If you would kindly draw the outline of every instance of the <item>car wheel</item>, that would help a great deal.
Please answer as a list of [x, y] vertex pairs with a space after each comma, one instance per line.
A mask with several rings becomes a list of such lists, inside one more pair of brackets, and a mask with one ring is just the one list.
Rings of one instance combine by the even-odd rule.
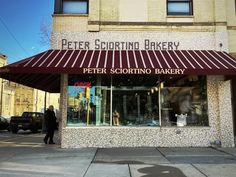
[[13, 128], [12, 131], [13, 134], [17, 134], [18, 130], [17, 128]]
[[36, 128], [34, 128], [32, 129], [31, 130], [32, 133], [37, 133], [38, 131], [38, 129]]

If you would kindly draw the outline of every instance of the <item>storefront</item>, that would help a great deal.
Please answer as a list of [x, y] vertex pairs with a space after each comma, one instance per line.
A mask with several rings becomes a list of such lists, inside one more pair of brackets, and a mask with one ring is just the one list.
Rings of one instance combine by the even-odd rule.
[[209, 50], [86, 50], [50, 50], [18, 62], [1, 68], [1, 77], [30, 86], [52, 92], [61, 92], [61, 143], [63, 148], [80, 147], [92, 147], [149, 146], [173, 147], [186, 146], [208, 146], [217, 141], [221, 141], [223, 146], [234, 146], [233, 125], [231, 95], [231, 82], [222, 75], [235, 75], [236, 60], [226, 53]]
[[221, 143], [223, 147], [235, 147], [233, 120], [232, 86], [236, 73], [236, 59], [227, 53], [235, 53], [235, 12], [232, 1], [202, 1], [194, 4], [192, 0], [183, 1], [135, 0], [131, 1], [121, 0], [101, 0], [81, 1], [55, 0], [53, 19], [53, 28], [51, 40], [51, 49], [30, 58], [9, 65], [0, 69], [0, 77], [45, 91], [61, 93], [60, 102], [61, 117], [60, 122], [61, 148], [100, 147], [205, 147]]

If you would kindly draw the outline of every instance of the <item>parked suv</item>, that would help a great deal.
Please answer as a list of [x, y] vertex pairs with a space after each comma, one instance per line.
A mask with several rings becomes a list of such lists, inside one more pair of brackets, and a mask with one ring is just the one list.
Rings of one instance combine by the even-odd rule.
[[12, 133], [17, 133], [20, 129], [27, 130], [31, 130], [32, 132], [36, 132], [39, 130], [37, 129], [42, 129], [42, 125], [44, 116], [44, 114], [39, 112], [23, 112], [22, 116], [12, 116], [10, 122], [10, 126]]
[[9, 120], [1, 116], [0, 117], [0, 130], [6, 130], [10, 131], [10, 129]]

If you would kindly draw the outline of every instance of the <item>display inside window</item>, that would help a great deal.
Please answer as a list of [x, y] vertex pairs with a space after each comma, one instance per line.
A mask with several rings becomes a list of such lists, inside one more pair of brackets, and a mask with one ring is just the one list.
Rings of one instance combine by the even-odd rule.
[[167, 3], [167, 14], [170, 15], [190, 15], [194, 14], [192, 12], [192, 0], [168, 0]]
[[204, 126], [208, 126], [207, 90], [206, 77], [204, 76], [162, 75], [126, 75], [124, 78], [119, 75], [107, 76], [98, 76], [71, 75], [69, 76], [68, 97], [68, 109], [67, 118], [68, 126], [151, 126]]
[[173, 126], [175, 125], [180, 126], [208, 126], [208, 114], [207, 101], [207, 97], [206, 76], [175, 76], [177, 77], [169, 76], [162, 76], [161, 78], [163, 85], [161, 92], [161, 108], [162, 126]]
[[159, 126], [158, 105], [158, 92], [154, 93], [151, 93], [151, 89], [155, 84], [158, 80], [158, 76], [149, 76], [147, 79], [147, 76], [139, 76], [138, 75], [139, 79], [132, 75], [130, 76], [122, 77], [118, 76], [114, 76], [113, 79], [112, 95], [113, 95], [112, 105], [113, 111], [117, 111], [120, 116], [119, 125], [130, 126]]
[[63, 8], [62, 10], [64, 14], [88, 14], [88, 0], [63, 0]]
[[101, 79], [100, 77], [92, 76], [88, 77], [70, 76], [69, 80], [68, 93], [68, 100], [67, 117], [67, 121], [69, 126], [73, 126], [104, 125], [110, 125], [110, 114], [109, 110], [110, 96], [110, 90], [108, 86], [102, 86]]

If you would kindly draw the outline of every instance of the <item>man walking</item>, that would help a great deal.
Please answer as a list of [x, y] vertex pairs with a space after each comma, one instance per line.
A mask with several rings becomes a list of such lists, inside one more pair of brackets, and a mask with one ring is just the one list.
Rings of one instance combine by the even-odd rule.
[[48, 109], [46, 111], [44, 116], [46, 129], [46, 135], [44, 139], [45, 144], [47, 144], [48, 143], [48, 139], [49, 137], [49, 144], [55, 144], [53, 140], [54, 132], [54, 131], [56, 127], [56, 118], [54, 110], [54, 108], [51, 104]]

